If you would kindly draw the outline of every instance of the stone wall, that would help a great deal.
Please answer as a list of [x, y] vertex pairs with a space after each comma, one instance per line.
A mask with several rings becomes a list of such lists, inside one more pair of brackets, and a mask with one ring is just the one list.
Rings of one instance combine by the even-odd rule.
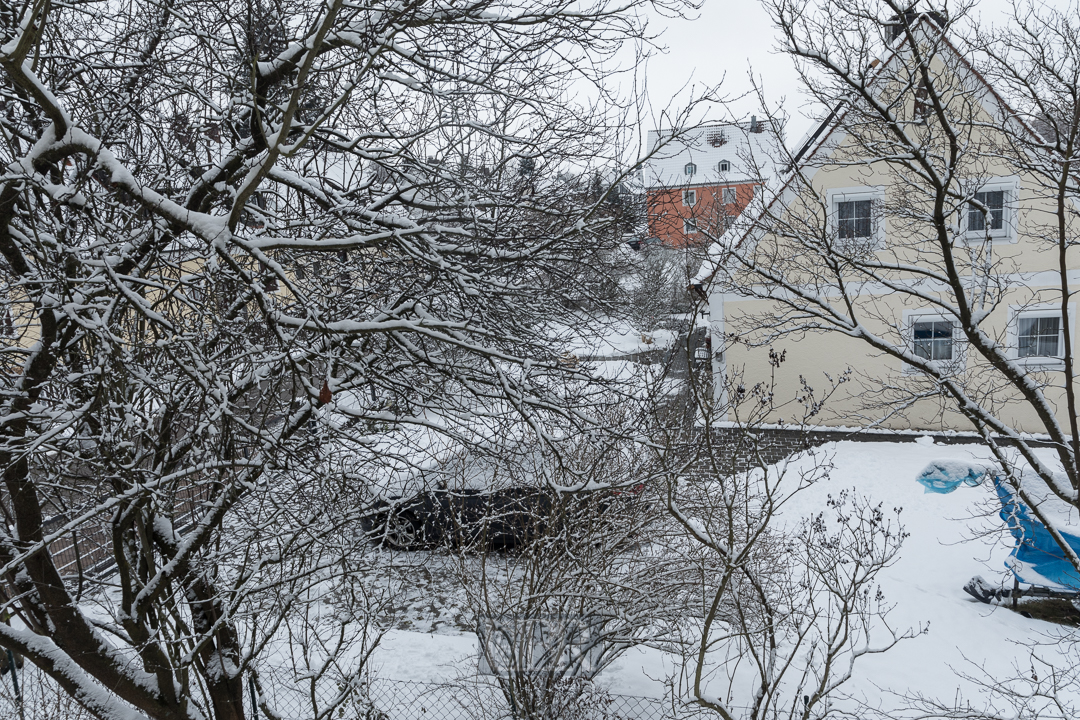
[[[712, 428], [712, 440], [727, 470], [742, 471], [756, 466], [774, 464], [796, 453], [831, 442], [845, 441], [858, 442], [882, 442], [909, 443], [922, 436], [931, 436], [938, 445], [982, 443], [978, 435], [957, 433], [939, 434], [930, 432], [900, 431], [895, 432], [816, 428], [809, 429], [768, 427], [749, 430], [732, 427]], [[1038, 447], [1048, 447], [1052, 445], [1049, 441], [1029, 440], [1030, 445]]]

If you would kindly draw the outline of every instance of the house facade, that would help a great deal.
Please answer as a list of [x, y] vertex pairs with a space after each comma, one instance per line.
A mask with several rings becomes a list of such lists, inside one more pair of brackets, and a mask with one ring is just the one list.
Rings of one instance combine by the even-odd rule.
[[649, 235], [667, 246], [676, 248], [705, 245], [725, 232], [750, 203], [771, 174], [775, 154], [770, 147], [777, 134], [767, 131], [766, 123], [753, 118], [749, 123], [713, 124], [687, 131], [666, 132], [650, 131], [647, 138], [650, 154], [643, 164], [643, 179], [646, 195]]
[[[1080, 279], [1080, 258], [1068, 250], [1080, 232], [1076, 197], [1060, 202], [1032, 159], [1041, 142], [1031, 123], [1015, 113], [939, 28], [933, 17], [920, 17], [907, 35], [896, 38], [875, 68], [865, 105], [839, 103], [796, 149], [773, 194], [761, 198], [712, 249], [696, 281], [707, 294], [713, 343], [714, 391], [722, 419], [736, 420], [739, 397], [753, 387], [768, 387], [769, 421], [824, 426], [971, 432], [988, 428], [995, 433], [1042, 433], [1052, 424], [1068, 430], [1074, 393], [1075, 304], [1070, 297]], [[962, 402], [979, 412], [958, 412]]]

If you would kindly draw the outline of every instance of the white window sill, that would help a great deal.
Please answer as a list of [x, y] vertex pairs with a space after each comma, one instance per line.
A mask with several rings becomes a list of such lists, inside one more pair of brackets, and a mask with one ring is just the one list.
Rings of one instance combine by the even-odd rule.
[[[988, 241], [992, 244], [1015, 244], [1018, 238], [1012, 233], [1003, 233], [1001, 234], [991, 234]], [[970, 244], [976, 244], [984, 242], [987, 238], [984, 234], [977, 232], [971, 232], [964, 235], [964, 242]]]
[[1025, 357], [1012, 359], [1018, 365], [1026, 369], [1037, 370], [1060, 371], [1064, 370], [1064, 359], [1055, 357]]
[[858, 237], [856, 238], [835, 238], [833, 242], [833, 250], [839, 253], [864, 256], [883, 250], [885, 246], [884, 242], [879, 238], [875, 237]]
[[[951, 360], [942, 360], [932, 361], [932, 364], [938, 372], [944, 376], [954, 376], [966, 371], [966, 362], [962, 359], [955, 359]], [[924, 374], [924, 372], [921, 368], [904, 362], [902, 371], [905, 376], [914, 376]]]

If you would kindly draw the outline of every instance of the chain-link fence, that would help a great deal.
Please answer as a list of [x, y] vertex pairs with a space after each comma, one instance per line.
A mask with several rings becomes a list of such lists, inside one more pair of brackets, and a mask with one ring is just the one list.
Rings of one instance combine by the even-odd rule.
[[80, 707], [70, 695], [28, 662], [16, 661], [14, 675], [8, 661], [8, 653], [0, 648], [0, 718], [7, 720], [94, 720], [91, 715]]
[[[372, 680], [367, 690], [367, 700], [370, 708], [369, 715], [360, 715], [366, 720], [402, 720], [422, 718], [437, 720], [508, 720], [525, 716], [523, 712], [514, 713], [496, 680], [484, 678], [463, 681], [442, 683], [412, 682], [383, 679]], [[622, 695], [588, 687], [568, 690], [571, 694], [552, 715], [552, 720], [669, 720], [690, 717], [686, 712], [678, 712], [667, 699]]]
[[[481, 676], [438, 683], [375, 678], [357, 683], [347, 697], [340, 687], [313, 693], [310, 686], [270, 682], [264, 673], [260, 675], [261, 694], [258, 699], [276, 716], [289, 720], [304, 720], [340, 700], [332, 716], [346, 720], [510, 720], [527, 717], [527, 713], [512, 708], [495, 678]], [[699, 716], [687, 708], [679, 708], [668, 699], [616, 694], [588, 684], [567, 686], [556, 710], [543, 720], [678, 720]], [[245, 701], [250, 704], [256, 693], [251, 691]], [[322, 707], [312, 706], [313, 700]]]
[[[314, 686], [303, 680], [286, 682], [284, 671], [260, 672], [261, 695], [257, 695], [249, 677], [245, 685], [245, 718], [268, 720], [269, 715], [261, 710], [253, 716], [251, 709], [253, 699], [283, 720], [311, 720], [319, 716], [344, 720], [520, 720], [528, 715], [513, 711], [494, 678], [480, 677], [437, 683], [376, 678], [355, 682], [349, 686], [322, 683]], [[558, 712], [545, 720], [686, 720], [708, 716], [667, 699], [617, 694], [591, 687], [575, 688], [573, 698], [562, 704]], [[20, 697], [15, 696], [10, 670], [0, 677], [0, 718], [15, 720], [92, 720], [91, 716], [50, 679], [27, 662], [24, 667], [17, 669]]]

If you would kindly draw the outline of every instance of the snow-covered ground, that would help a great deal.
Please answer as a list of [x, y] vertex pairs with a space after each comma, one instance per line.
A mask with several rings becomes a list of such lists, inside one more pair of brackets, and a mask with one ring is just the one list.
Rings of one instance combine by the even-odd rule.
[[[977, 445], [935, 446], [925, 439], [903, 443], [836, 443], [823, 448], [834, 466], [829, 479], [807, 489], [784, 511], [783, 522], [794, 524], [801, 518], [825, 510], [827, 497], [847, 488], [887, 508], [902, 507], [901, 519], [908, 534], [897, 561], [880, 575], [881, 590], [895, 607], [887, 619], [895, 630], [924, 627], [927, 631], [884, 654], [862, 658], [845, 690], [872, 706], [888, 709], [910, 705], [900, 695], [916, 695], [983, 708], [992, 698], [980, 681], [1046, 675], [1047, 667], [1038, 658], [1058, 667], [1070, 667], [1075, 657], [1068, 644], [1055, 641], [1078, 637], [1071, 629], [1021, 616], [1006, 608], [978, 603], [962, 591], [963, 584], [977, 573], [993, 583], [1007, 582], [1004, 561], [1009, 553], [1008, 536], [988, 532], [1001, 527], [991, 486], [964, 487], [948, 495], [926, 493], [915, 478], [931, 460], [989, 461], [988, 451]], [[448, 626], [434, 634], [396, 630], [388, 634], [375, 656], [375, 670], [379, 676], [407, 680], [446, 680], [471, 672], [476, 666], [475, 636]], [[632, 650], [604, 672], [603, 681], [613, 693], [663, 696], [665, 679], [675, 671], [674, 659], [655, 650]], [[1065, 695], [1062, 699], [1076, 703], [1080, 698]]]
[[552, 326], [552, 334], [561, 337], [567, 351], [582, 359], [615, 357], [656, 350], [667, 350], [675, 341], [677, 334], [670, 330], [658, 329], [648, 333], [642, 333], [624, 320], [583, 318], [582, 324], [573, 328]]
[[[889, 693], [919, 694], [953, 704], [960, 698], [978, 708], [989, 698], [977, 681], [995, 682], [1032, 673], [1032, 644], [1046, 643], [1037, 653], [1058, 667], [1070, 667], [1074, 657], [1067, 643], [1059, 645], [1051, 641], [1075, 635], [1069, 628], [1024, 617], [1005, 608], [981, 604], [963, 592], [962, 585], [977, 573], [993, 583], [1008, 583], [1004, 563], [1011, 549], [1011, 536], [985, 532], [1003, 528], [997, 513], [999, 506], [990, 484], [960, 489], [949, 495], [926, 493], [914, 478], [932, 460], [990, 461], [989, 451], [978, 445], [931, 446], [924, 442], [906, 443], [836, 443], [831, 479], [800, 496], [799, 510], [806, 514], [823, 510], [827, 493], [850, 486], [887, 508], [903, 507], [902, 519], [909, 534], [896, 563], [880, 575], [882, 589], [895, 608], [888, 618], [895, 629], [928, 625], [926, 634], [904, 642], [883, 655], [865, 658], [846, 691], [859, 694], [872, 705], [903, 705]], [[1047, 461], [1053, 463], [1051, 452], [1045, 450]], [[1045, 676], [1045, 666], [1034, 669]]]

